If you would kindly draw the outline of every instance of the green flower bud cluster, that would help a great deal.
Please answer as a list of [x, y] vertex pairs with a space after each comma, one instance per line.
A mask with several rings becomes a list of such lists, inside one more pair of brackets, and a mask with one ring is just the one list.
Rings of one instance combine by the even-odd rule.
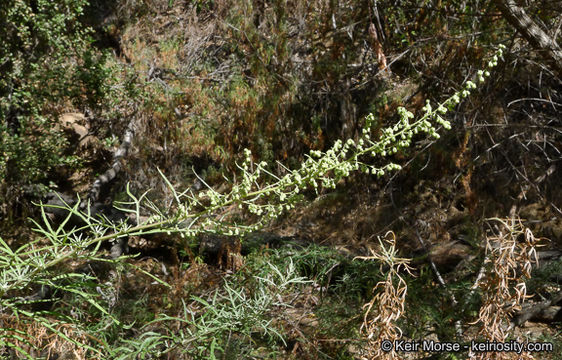
[[[379, 139], [371, 139], [372, 125], [376, 121], [373, 114], [366, 115], [364, 127], [358, 139], [338, 140], [326, 152], [315, 150], [311, 151], [299, 168], [292, 170], [286, 168], [286, 174], [280, 177], [267, 170], [268, 164], [264, 162], [256, 164], [252, 161], [252, 153], [245, 149], [242, 165], [238, 166], [241, 171], [241, 181], [232, 185], [231, 190], [227, 193], [222, 194], [209, 187], [197, 197], [189, 193], [180, 194], [187, 200], [182, 206], [176, 224], [185, 224], [185, 219], [193, 219], [187, 227], [177, 225], [174, 230], [192, 236], [199, 231], [210, 231], [232, 235], [236, 235], [255, 230], [288, 210], [292, 209], [302, 197], [302, 192], [306, 189], [314, 189], [317, 193], [320, 187], [328, 189], [334, 189], [338, 181], [356, 171], [379, 176], [401, 169], [400, 165], [391, 162], [381, 167], [363, 162], [368, 156], [385, 158], [411, 146], [415, 135], [424, 134], [435, 139], [439, 138], [439, 127], [447, 130], [451, 129], [451, 122], [445, 119], [447, 112], [469, 95], [478, 86], [472, 81], [467, 81], [463, 88], [441, 103], [434, 106], [428, 100], [422, 110], [424, 115], [414, 121], [414, 114], [403, 107], [398, 108], [399, 121], [395, 125], [381, 130]], [[258, 218], [252, 225], [244, 226], [226, 221], [226, 215], [227, 209], [234, 206]], [[477, 82], [482, 83], [490, 74], [488, 70], [496, 65], [504, 47], [501, 47], [489, 62], [486, 70], [477, 72]], [[198, 207], [204, 209], [196, 214], [191, 211]]]

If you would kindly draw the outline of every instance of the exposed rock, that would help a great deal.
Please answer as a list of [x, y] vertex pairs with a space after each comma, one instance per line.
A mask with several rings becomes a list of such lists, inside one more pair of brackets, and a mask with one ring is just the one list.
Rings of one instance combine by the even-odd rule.
[[470, 247], [456, 241], [452, 241], [447, 243], [440, 243], [436, 244], [431, 248], [430, 253], [431, 260], [435, 263], [438, 268], [444, 271], [448, 271], [452, 270], [465, 258], [469, 257], [470, 253]]
[[71, 137], [75, 139], [77, 144], [79, 148], [87, 147], [93, 145], [97, 140], [92, 134], [91, 136], [89, 125], [84, 114], [78, 113], [64, 113], [59, 118], [59, 122], [61, 129], [68, 133]]

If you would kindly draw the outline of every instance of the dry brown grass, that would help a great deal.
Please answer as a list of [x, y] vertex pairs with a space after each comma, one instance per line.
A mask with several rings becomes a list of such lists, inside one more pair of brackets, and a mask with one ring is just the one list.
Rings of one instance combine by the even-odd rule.
[[404, 308], [407, 289], [407, 284], [399, 272], [404, 271], [411, 275], [409, 263], [409, 259], [401, 258], [397, 256], [395, 233], [388, 231], [384, 238], [378, 238], [381, 246], [378, 251], [370, 249], [371, 256], [359, 257], [359, 259], [380, 261], [381, 273], [384, 267], [388, 267], [385, 280], [378, 283], [373, 290], [376, 294], [369, 303], [365, 304], [365, 311], [364, 320], [361, 330], [366, 337], [368, 343], [364, 359], [391, 359], [396, 358], [397, 354], [394, 350], [386, 352], [381, 349], [381, 344], [384, 340], [393, 342], [402, 337], [402, 331], [395, 323], [404, 313]]
[[95, 359], [97, 358], [94, 352], [78, 344], [94, 344], [99, 343], [98, 346], [103, 346], [102, 341], [83, 331], [77, 329], [75, 325], [54, 320], [50, 323], [55, 331], [59, 332], [58, 335], [37, 321], [27, 321], [25, 316], [21, 315], [17, 316], [13, 315], [3, 314], [0, 319], [2, 338], [11, 338], [11, 342], [15, 347], [9, 351], [9, 357], [15, 359], [26, 358], [28, 354], [32, 358], [40, 358], [53, 359], [65, 353], [64, 359], [74, 359], [78, 360]]
[[[528, 296], [525, 281], [531, 277], [532, 264], [538, 262], [535, 247], [537, 242], [531, 231], [522, 224], [520, 219], [491, 219], [490, 223], [493, 227], [493, 234], [486, 236], [486, 256], [484, 264], [486, 271], [482, 279], [477, 284], [482, 293], [483, 300], [476, 323], [480, 326], [479, 335], [491, 342], [505, 342], [510, 335], [513, 328], [510, 320], [515, 311], [520, 310], [522, 304]], [[523, 353], [519, 355], [507, 352], [485, 352], [477, 354], [472, 354], [474, 359], [534, 359], [530, 353]]]
[[[503, 343], [513, 340], [523, 342], [518, 338], [513, 336], [511, 318], [516, 311], [520, 310], [523, 302], [528, 298], [525, 281], [530, 278], [532, 265], [537, 262], [536, 249], [537, 241], [532, 232], [517, 219], [490, 219], [488, 223], [492, 230], [485, 238], [486, 257], [480, 273], [472, 290], [480, 289], [482, 296], [482, 301], [477, 320], [470, 325], [478, 325], [474, 340], [478, 342]], [[389, 341], [393, 344], [402, 337], [402, 332], [396, 322], [404, 315], [407, 285], [403, 277], [404, 271], [410, 275], [409, 259], [398, 258], [394, 233], [390, 232], [382, 239], [378, 239], [382, 246], [376, 251], [371, 249], [371, 255], [359, 259], [379, 261], [386, 274], [385, 280], [378, 283], [373, 290], [376, 294], [365, 306], [364, 320], [361, 330], [367, 340], [367, 345], [363, 359], [391, 359], [400, 358], [400, 354], [394, 351], [386, 352], [381, 349], [382, 341]], [[502, 352], [489, 351], [489, 352], [468, 353], [469, 358], [490, 360], [495, 359], [534, 359], [530, 353]]]

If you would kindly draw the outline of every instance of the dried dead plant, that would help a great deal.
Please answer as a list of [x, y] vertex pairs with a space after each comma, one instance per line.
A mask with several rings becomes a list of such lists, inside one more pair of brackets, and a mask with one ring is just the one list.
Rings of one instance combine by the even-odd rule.
[[78, 360], [91, 359], [99, 358], [93, 349], [83, 346], [82, 344], [92, 343], [104, 347], [102, 341], [68, 323], [56, 322], [48, 325], [53, 328], [49, 328], [39, 321], [27, 322], [27, 316], [15, 316], [3, 313], [0, 316], [0, 336], [4, 338], [8, 338], [12, 339], [11, 343], [7, 343], [0, 339], [0, 345], [6, 346], [3, 356], [7, 356], [11, 359], [26, 359], [42, 358], [51, 359], [56, 358], [57, 353], [72, 354], [70, 358]]
[[[523, 225], [519, 219], [504, 219], [494, 218], [488, 220], [493, 226], [495, 234], [486, 237], [486, 257], [483, 265], [487, 269], [477, 285], [482, 292], [482, 303], [476, 323], [480, 325], [479, 333], [486, 341], [501, 343], [505, 342], [513, 328], [510, 321], [512, 315], [521, 308], [522, 303], [528, 298], [525, 281], [531, 277], [532, 264], [538, 262], [535, 246], [536, 240], [531, 231]], [[481, 352], [483, 353], [470, 354], [471, 358], [480, 359], [533, 359], [533, 355], [524, 352], [520, 354], [512, 352]]]
[[[383, 343], [392, 344], [402, 336], [402, 332], [395, 322], [403, 315], [407, 288], [406, 280], [399, 273], [404, 270], [411, 275], [411, 268], [408, 264], [410, 259], [397, 257], [396, 238], [394, 232], [388, 231], [383, 238], [378, 238], [381, 247], [376, 251], [370, 248], [371, 256], [357, 257], [359, 259], [380, 261], [381, 273], [386, 273], [385, 279], [377, 283], [373, 290], [375, 295], [370, 302], [364, 305], [365, 312], [361, 332], [366, 336], [368, 343], [363, 359], [393, 359], [397, 357], [397, 353], [393, 350], [387, 351]], [[390, 345], [389, 349], [394, 347]]]

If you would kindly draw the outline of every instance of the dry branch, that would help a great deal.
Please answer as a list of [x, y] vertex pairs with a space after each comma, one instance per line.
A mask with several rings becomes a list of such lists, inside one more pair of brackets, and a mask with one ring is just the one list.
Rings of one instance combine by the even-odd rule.
[[546, 58], [549, 67], [557, 73], [558, 77], [562, 78], [562, 49], [555, 40], [550, 37], [545, 31], [541, 29], [525, 11], [522, 7], [518, 6], [515, 0], [495, 0], [496, 5], [500, 8], [505, 19], [535, 48]]
[[[135, 121], [133, 117], [130, 121], [127, 127], [120, 146], [114, 154], [112, 164], [110, 168], [96, 179], [90, 190], [87, 198], [90, 203], [94, 203], [98, 200], [102, 186], [108, 183], [116, 177], [122, 167], [121, 161], [127, 154], [132, 144], [135, 131]], [[81, 205], [82, 209], [86, 207], [87, 203], [85, 202]]]

